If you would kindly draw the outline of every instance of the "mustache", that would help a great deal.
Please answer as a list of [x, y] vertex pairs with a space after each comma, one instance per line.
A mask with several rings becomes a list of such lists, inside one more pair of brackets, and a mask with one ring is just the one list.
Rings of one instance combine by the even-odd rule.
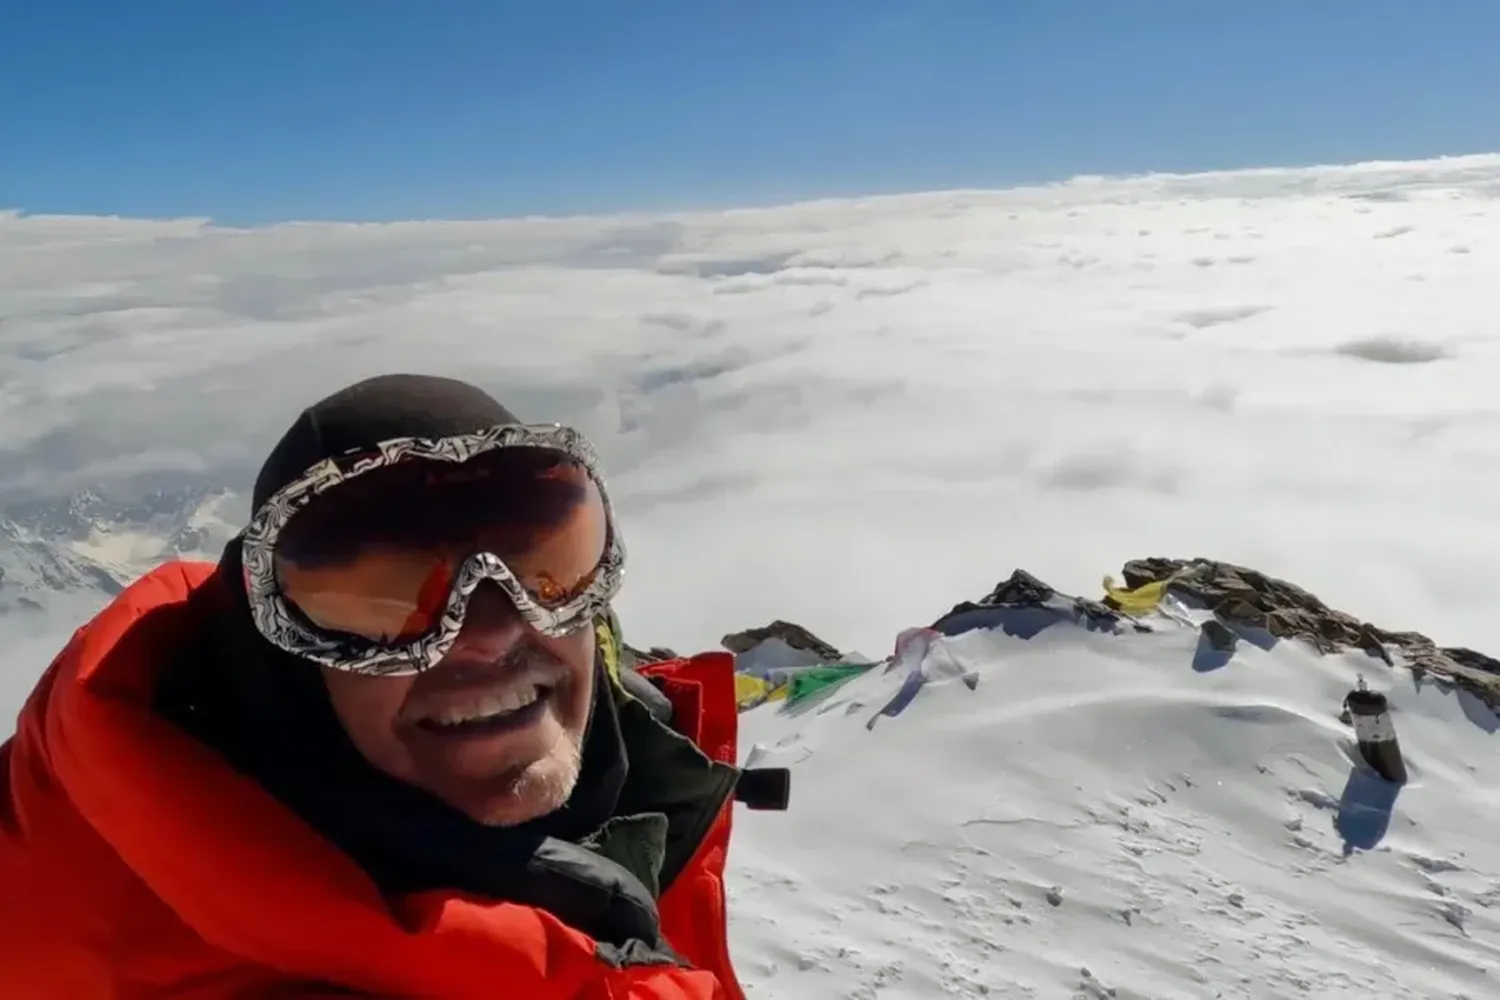
[[486, 662], [466, 659], [450, 663], [445, 660], [432, 670], [417, 675], [407, 699], [405, 716], [418, 717], [442, 707], [444, 703], [457, 696], [498, 691], [525, 686], [559, 688], [570, 680], [570, 672], [566, 664], [548, 649], [533, 641], [522, 640], [511, 646], [500, 660]]

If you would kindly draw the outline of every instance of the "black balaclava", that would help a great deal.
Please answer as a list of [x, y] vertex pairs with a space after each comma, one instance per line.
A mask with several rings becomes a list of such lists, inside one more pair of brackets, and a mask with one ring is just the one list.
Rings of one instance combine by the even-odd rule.
[[[595, 691], [578, 785], [565, 808], [523, 826], [501, 829], [482, 826], [428, 794], [389, 777], [368, 763], [348, 739], [330, 704], [318, 666], [275, 648], [255, 630], [243, 581], [239, 538], [227, 545], [215, 583], [196, 594], [205, 628], [195, 649], [164, 676], [156, 701], [160, 712], [217, 751], [357, 861], [383, 890], [398, 893], [445, 887], [504, 899], [507, 874], [527, 859], [546, 836], [575, 841], [598, 829], [615, 810], [628, 768], [616, 707], [605, 673], [596, 666]], [[437, 437], [478, 431], [516, 419], [482, 390], [461, 381], [430, 376], [388, 375], [359, 382], [306, 409], [274, 448], [254, 484], [255, 507], [320, 460], [401, 436]]]

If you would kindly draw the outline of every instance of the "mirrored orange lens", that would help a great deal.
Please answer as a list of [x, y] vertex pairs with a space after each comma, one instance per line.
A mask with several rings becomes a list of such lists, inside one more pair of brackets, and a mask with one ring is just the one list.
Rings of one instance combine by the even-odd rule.
[[317, 497], [290, 519], [277, 540], [276, 568], [283, 597], [318, 627], [384, 642], [411, 641], [432, 630], [440, 619], [462, 561], [478, 550], [499, 555], [538, 604], [557, 607], [582, 592], [593, 579], [605, 554], [610, 528], [599, 489], [579, 462], [544, 449], [514, 448], [488, 452], [461, 465], [415, 460], [368, 472]]

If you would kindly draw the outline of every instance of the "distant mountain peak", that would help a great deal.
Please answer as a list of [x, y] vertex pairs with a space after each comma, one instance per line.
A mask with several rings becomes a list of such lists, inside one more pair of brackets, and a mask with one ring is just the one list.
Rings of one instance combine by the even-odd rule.
[[236, 495], [222, 490], [185, 489], [153, 492], [127, 500], [107, 498], [92, 490], [82, 490], [60, 500], [19, 502], [0, 507], [0, 613], [43, 611], [56, 596], [81, 597], [97, 595], [100, 601], [119, 592], [138, 575], [157, 564], [175, 558], [217, 558], [220, 550], [239, 528], [230, 510]]

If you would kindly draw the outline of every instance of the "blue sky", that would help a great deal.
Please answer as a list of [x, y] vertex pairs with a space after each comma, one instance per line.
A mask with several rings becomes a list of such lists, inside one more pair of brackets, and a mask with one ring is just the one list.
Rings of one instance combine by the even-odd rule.
[[1500, 150], [1500, 1], [1470, 0], [769, 0], [0, 0], [0, 206], [40, 212], [210, 216], [226, 221], [453, 217], [757, 204], [837, 194], [1003, 185], [1072, 175], [1395, 158]]

